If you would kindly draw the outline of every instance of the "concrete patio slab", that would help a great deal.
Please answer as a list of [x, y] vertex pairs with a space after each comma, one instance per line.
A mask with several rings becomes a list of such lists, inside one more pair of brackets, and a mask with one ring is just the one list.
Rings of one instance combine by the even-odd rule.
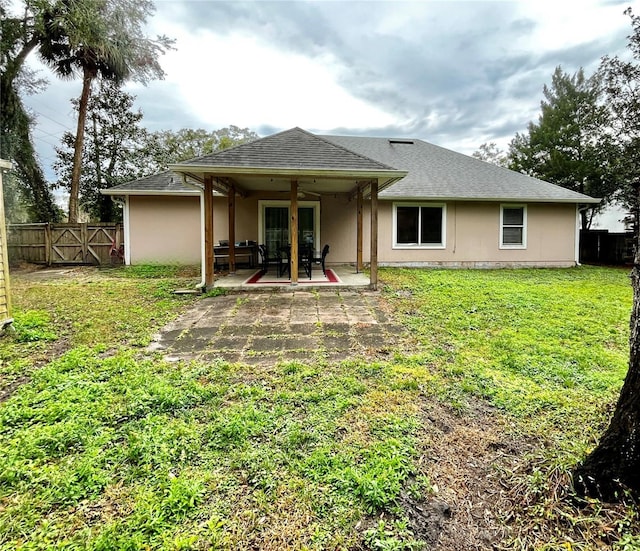
[[395, 323], [384, 307], [384, 303], [379, 293], [370, 291], [355, 292], [351, 290], [333, 288], [319, 291], [306, 289], [283, 292], [276, 290], [264, 290], [260, 293], [248, 292], [202, 299], [180, 318], [168, 324], [149, 347], [150, 351], [162, 352], [170, 360], [226, 361], [268, 366], [283, 362], [339, 361], [353, 356], [374, 358], [388, 356], [390, 347], [396, 345], [403, 337], [410, 340], [403, 327]]

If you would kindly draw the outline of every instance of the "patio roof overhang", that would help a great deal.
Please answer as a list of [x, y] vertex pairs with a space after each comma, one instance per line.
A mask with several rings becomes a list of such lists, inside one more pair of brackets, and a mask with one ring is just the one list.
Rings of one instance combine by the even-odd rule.
[[[182, 175], [186, 184], [188, 179], [203, 184], [207, 176], [211, 177], [214, 190], [227, 195], [232, 188], [238, 195], [245, 196], [254, 191], [283, 192], [290, 191], [292, 181], [296, 181], [300, 190], [318, 194], [332, 194], [343, 193], [355, 195], [359, 186], [367, 186], [373, 180], [378, 181], [378, 190], [382, 191], [395, 182], [407, 175], [407, 171], [395, 170], [352, 170], [319, 168], [275, 167], [255, 167], [200, 165], [186, 163], [170, 165], [171, 170]], [[363, 190], [366, 198], [370, 191], [368, 187]]]
[[[221, 166], [185, 163], [170, 165], [170, 170], [182, 175], [184, 185], [201, 188], [203, 200], [201, 204], [203, 229], [202, 240], [203, 278], [202, 284], [205, 288], [214, 284], [213, 263], [213, 214], [212, 199], [215, 192], [227, 195], [229, 202], [229, 242], [235, 242], [235, 195], [246, 196], [255, 191], [289, 192], [293, 213], [297, 212], [298, 192], [308, 192], [319, 195], [332, 194], [347, 194], [352, 198], [357, 198], [358, 234], [357, 268], [362, 266], [362, 199], [367, 196], [371, 201], [371, 221], [370, 284], [372, 289], [377, 289], [377, 279], [378, 193], [406, 175], [406, 171], [391, 169], [350, 169], [326, 168]], [[291, 281], [294, 286], [298, 280], [297, 265], [298, 255], [297, 230], [297, 214], [293, 214], [291, 221]], [[233, 245], [229, 252], [230, 267], [235, 265], [235, 255]]]

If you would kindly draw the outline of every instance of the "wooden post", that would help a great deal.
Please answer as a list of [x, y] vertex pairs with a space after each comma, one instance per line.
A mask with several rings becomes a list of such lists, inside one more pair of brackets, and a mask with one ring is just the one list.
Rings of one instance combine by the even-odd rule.
[[0, 331], [6, 325], [12, 321], [11, 314], [11, 301], [10, 280], [8, 258], [8, 246], [5, 219], [3, 192], [3, 170], [10, 170], [12, 166], [11, 162], [0, 159], [0, 253], [1, 259], [0, 274], [2, 281], [2, 287], [1, 291], [4, 293], [4, 305], [2, 305], [2, 301], [0, 296]]
[[378, 277], [378, 180], [376, 179], [371, 181], [370, 191], [371, 199], [371, 219], [370, 252], [370, 288], [373, 290], [377, 290]]
[[229, 237], [229, 272], [234, 274], [236, 270], [235, 253], [235, 188], [231, 186], [228, 193], [228, 213], [229, 229], [228, 233]]
[[203, 201], [204, 205], [205, 257], [205, 286], [207, 289], [213, 286], [215, 280], [214, 271], [214, 250], [213, 245], [214, 241], [213, 228], [213, 184], [211, 176], [205, 176], [204, 181]]
[[291, 263], [290, 269], [291, 283], [295, 286], [298, 282], [298, 200], [297, 196], [298, 190], [298, 180], [291, 180], [290, 203], [290, 220], [291, 242], [291, 255], [290, 253]]
[[363, 193], [362, 184], [358, 183], [357, 192], [357, 252], [356, 273], [362, 272], [363, 268]]
[[87, 224], [87, 222], [80, 223], [80, 230], [81, 252], [81, 257], [83, 263], [87, 262], [88, 258], [88, 239]]
[[45, 261], [47, 266], [51, 266], [52, 262], [52, 248], [51, 231], [51, 227], [50, 223], [46, 223], [44, 226], [45, 250]]

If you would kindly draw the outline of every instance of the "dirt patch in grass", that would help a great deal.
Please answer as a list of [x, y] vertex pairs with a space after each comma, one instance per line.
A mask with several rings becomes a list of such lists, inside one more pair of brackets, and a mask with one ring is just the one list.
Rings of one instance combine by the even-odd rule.
[[427, 472], [433, 488], [433, 496], [422, 509], [405, 497], [403, 504], [415, 534], [438, 549], [447, 550], [453, 549], [460, 550], [490, 549], [494, 545], [504, 540], [508, 532], [504, 523], [504, 512], [510, 503], [507, 489], [500, 484], [499, 472], [524, 452], [524, 443], [515, 441], [507, 435], [505, 424], [498, 414], [490, 409], [479, 405], [474, 409], [461, 414], [436, 403], [430, 401], [424, 403], [422, 410], [424, 423], [422, 433], [423, 454], [420, 459], [420, 469]]

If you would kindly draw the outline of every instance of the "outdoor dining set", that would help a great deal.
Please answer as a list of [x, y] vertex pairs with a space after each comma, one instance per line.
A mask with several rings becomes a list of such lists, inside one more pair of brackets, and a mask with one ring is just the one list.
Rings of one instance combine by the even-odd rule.
[[[287, 277], [291, 277], [291, 245], [276, 247], [275, 251], [270, 251], [265, 244], [257, 246], [260, 257], [260, 262], [263, 272], [267, 273], [272, 266], [274, 268], [278, 277], [283, 277], [286, 273]], [[326, 257], [329, 252], [329, 246], [327, 243], [323, 248], [321, 252], [314, 250], [313, 246], [309, 245], [300, 246], [298, 250], [298, 261], [299, 267], [303, 268], [305, 275], [312, 280], [312, 273], [314, 265], [319, 265], [322, 269], [323, 275], [326, 275], [326, 267], [325, 263]]]

